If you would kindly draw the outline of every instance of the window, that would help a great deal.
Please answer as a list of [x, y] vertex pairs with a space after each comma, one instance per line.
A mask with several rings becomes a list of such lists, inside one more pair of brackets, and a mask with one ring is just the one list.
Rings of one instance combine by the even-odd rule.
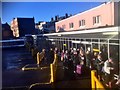
[[79, 26], [85, 26], [85, 20], [80, 20], [79, 22]]
[[65, 29], [66, 27], [66, 25], [62, 25], [62, 28]]
[[73, 23], [69, 23], [69, 27], [72, 28], [74, 27], [74, 24]]
[[57, 30], [61, 29], [59, 28], [61, 27], [57, 26]]
[[100, 23], [100, 16], [97, 16], [97, 23]]
[[99, 15], [95, 17], [93, 17], [93, 24], [99, 24], [100, 22], [100, 16]]

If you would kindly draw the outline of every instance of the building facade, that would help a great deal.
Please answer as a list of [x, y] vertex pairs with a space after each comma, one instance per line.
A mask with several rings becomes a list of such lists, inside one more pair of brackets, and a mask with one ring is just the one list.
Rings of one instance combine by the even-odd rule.
[[96, 7], [83, 12], [79, 13], [68, 18], [57, 22], [55, 23], [56, 27], [56, 32], [67, 31], [80, 30], [84, 30], [88, 29], [101, 27], [116, 26], [120, 25], [120, 20], [119, 22], [118, 16], [120, 19], [120, 11], [117, 10], [120, 8], [120, 2], [107, 2], [105, 3], [104, 3]]
[[37, 34], [46, 33], [55, 32], [55, 22], [50, 22], [52, 21], [48, 22], [41, 21], [37, 23], [36, 22], [35, 29], [37, 30]]
[[47, 23], [43, 25], [44, 31], [44, 33], [50, 33], [55, 32], [55, 22], [45, 22]]
[[35, 26], [34, 17], [32, 18], [13, 18], [12, 22], [11, 23], [11, 29], [13, 32], [13, 36], [16, 37], [22, 37], [26, 35], [24, 34], [34, 34], [35, 32]]
[[11, 32], [10, 25], [7, 23], [3, 24], [2, 25], [2, 40], [12, 39], [13, 37], [12, 30]]
[[37, 34], [46, 33], [51, 33], [55, 32], [55, 22], [57, 22], [67, 18], [71, 16], [72, 15], [68, 15], [67, 13], [63, 16], [56, 15], [54, 18], [52, 16], [51, 21], [46, 22], [44, 21], [39, 21], [39, 22], [35, 24], [35, 28], [37, 32]]
[[37, 23], [36, 22], [35, 27], [36, 29], [43, 30], [43, 25], [47, 23], [43, 21], [41, 21]]

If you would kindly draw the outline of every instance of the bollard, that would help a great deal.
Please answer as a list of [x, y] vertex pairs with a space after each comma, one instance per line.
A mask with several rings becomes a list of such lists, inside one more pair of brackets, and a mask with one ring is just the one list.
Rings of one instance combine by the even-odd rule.
[[96, 73], [96, 72], [97, 71], [93, 70], [91, 72], [91, 80], [92, 90], [95, 90], [95, 84], [94, 77]]
[[56, 77], [57, 69], [57, 64], [58, 60], [56, 59], [58, 59], [57, 54], [54, 54], [54, 60], [52, 64], [50, 64], [51, 77], [50, 82], [52, 83], [56, 81]]
[[40, 62], [40, 56], [39, 58], [40, 53], [38, 51], [37, 56], [37, 63], [39, 66]]
[[54, 68], [53, 64], [50, 64], [51, 77], [51, 78], [50, 82], [53, 83], [54, 81]]

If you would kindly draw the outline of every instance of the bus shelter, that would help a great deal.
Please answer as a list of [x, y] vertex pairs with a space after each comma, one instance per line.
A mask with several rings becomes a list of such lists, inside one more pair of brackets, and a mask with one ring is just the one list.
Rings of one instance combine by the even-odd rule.
[[63, 32], [47, 34], [44, 34], [44, 36], [47, 36], [54, 46], [59, 48], [61, 50], [65, 49], [76, 48], [76, 49], [82, 47], [84, 48], [85, 52], [86, 52], [89, 48], [91, 52], [97, 52], [99, 53], [104, 51], [105, 53], [106, 51], [107, 57], [108, 58], [112, 57], [117, 64], [116, 66], [117, 68], [117, 74], [120, 74], [119, 72], [120, 56], [120, 27], [104, 27], [106, 28], [101, 28], [85, 30], [80, 31], [79, 29], [79, 31]]

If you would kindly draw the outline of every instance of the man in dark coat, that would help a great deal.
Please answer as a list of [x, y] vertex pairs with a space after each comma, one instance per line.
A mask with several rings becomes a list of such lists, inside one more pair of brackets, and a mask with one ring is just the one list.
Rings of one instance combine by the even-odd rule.
[[54, 52], [53, 48], [51, 48], [49, 54], [49, 59], [50, 63], [53, 63], [54, 59]]

